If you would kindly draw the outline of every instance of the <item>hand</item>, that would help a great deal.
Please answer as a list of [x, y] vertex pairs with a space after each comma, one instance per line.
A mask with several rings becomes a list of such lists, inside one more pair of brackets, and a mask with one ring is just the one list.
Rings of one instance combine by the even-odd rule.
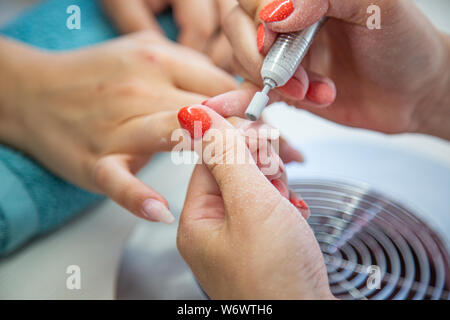
[[231, 154], [245, 153], [245, 159], [251, 159], [244, 137], [219, 115], [207, 108], [202, 107], [211, 120], [211, 127], [225, 135], [227, 130], [236, 139], [228, 139], [225, 147], [221, 146], [222, 141], [208, 136], [210, 131], [206, 131], [203, 142], [204, 149], [213, 147], [218, 150], [210, 160], [196, 167], [191, 180], [179, 226], [177, 244], [181, 254], [208, 295], [214, 299], [330, 299], [335, 298], [330, 293], [324, 261], [317, 242], [304, 217], [308, 209], [304, 208], [299, 211], [269, 181], [254, 162], [250, 161], [240, 164], [223, 162]]
[[171, 142], [171, 133], [178, 127], [177, 112], [180, 106], [198, 103], [207, 97], [237, 88], [233, 78], [213, 65], [202, 55], [190, 49], [174, 44], [152, 31], [148, 31], [75, 52], [52, 53], [35, 50], [0, 38], [0, 126], [0, 141], [11, 145], [27, 153], [56, 174], [81, 187], [94, 192], [105, 194], [122, 206], [138, 216], [149, 220], [168, 222], [173, 221], [166, 200], [154, 190], [140, 181], [135, 175], [151, 158], [155, 153], [170, 150], [175, 142]]
[[130, 0], [126, 1], [120, 0], [101, 0], [106, 11], [120, 32], [124, 33], [128, 33], [150, 29], [162, 33], [162, 31], [155, 16], [171, 5], [173, 10], [175, 20], [180, 31], [178, 42], [183, 45], [204, 53], [208, 55], [216, 65], [226, 70], [230, 70], [232, 53], [228, 40], [221, 30], [221, 25], [220, 21], [221, 11], [228, 12], [232, 6], [237, 4], [237, 0], [226, 0], [218, 5], [215, 0]]
[[[239, 0], [240, 6], [235, 7], [225, 20], [224, 29], [232, 46], [243, 76], [258, 86], [262, 84], [259, 72], [264, 58], [279, 32], [288, 32], [301, 30], [317, 21], [324, 15], [331, 17], [315, 40], [308, 55], [289, 83], [283, 88], [273, 91], [272, 101], [282, 100], [326, 118], [342, 124], [376, 130], [388, 133], [413, 132], [428, 132], [450, 138], [450, 133], [438, 119], [448, 114], [450, 77], [449, 38], [438, 32], [411, 1], [400, 1], [383, 0], [376, 3], [381, 9], [381, 30], [369, 30], [366, 25], [369, 15], [365, 11], [374, 1], [366, 0], [332, 1], [325, 0]], [[257, 88], [250, 86], [245, 101], [249, 101]], [[210, 101], [218, 109], [222, 101]], [[440, 128], [432, 128], [437, 122]], [[244, 114], [242, 109], [235, 114]], [[445, 115], [441, 107], [446, 107]], [[274, 13], [275, 7], [281, 9]], [[259, 35], [257, 44], [257, 29]]]

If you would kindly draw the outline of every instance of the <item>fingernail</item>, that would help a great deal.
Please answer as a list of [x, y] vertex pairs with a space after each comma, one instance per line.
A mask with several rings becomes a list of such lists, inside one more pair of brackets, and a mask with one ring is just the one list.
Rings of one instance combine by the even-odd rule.
[[264, 25], [262, 24], [260, 24], [257, 31], [257, 43], [258, 51], [261, 53], [263, 49], [265, 38], [265, 32]]
[[279, 88], [280, 91], [293, 98], [299, 100], [303, 100], [305, 96], [306, 91], [301, 81], [293, 77], [283, 86]]
[[315, 81], [314, 82], [310, 82], [308, 90], [306, 94], [306, 97], [313, 102], [320, 104], [328, 104], [333, 102], [335, 98], [335, 94], [333, 89], [332, 89], [328, 83]]
[[259, 15], [260, 19], [266, 22], [274, 22], [281, 21], [285, 19], [293, 12], [294, 8], [293, 4], [291, 0], [275, 0], [266, 5], [260, 12]]
[[178, 115], [178, 119], [180, 124], [182, 128], [188, 131], [193, 139], [202, 138], [205, 132], [209, 130], [211, 126], [211, 120], [207, 112], [199, 108], [193, 107], [184, 107], [179, 111]]
[[307, 210], [310, 208], [307, 205], [303, 200], [299, 199], [293, 197], [293, 198], [290, 199], [290, 201], [293, 205], [302, 210]]
[[287, 187], [284, 182], [280, 179], [275, 179], [271, 181], [271, 182], [274, 186], [280, 193], [282, 196], [288, 199], [289, 199], [289, 191]]
[[207, 105], [208, 100], [204, 100], [201, 104], [205, 106]]
[[291, 191], [291, 198], [289, 199], [292, 204], [297, 208], [305, 219], [308, 219], [310, 216], [310, 211], [308, 205], [295, 194], [295, 192]]
[[142, 211], [145, 217], [151, 220], [160, 222], [171, 225], [175, 220], [174, 216], [171, 213], [163, 203], [157, 200], [153, 199], [148, 199], [144, 201], [142, 207]]

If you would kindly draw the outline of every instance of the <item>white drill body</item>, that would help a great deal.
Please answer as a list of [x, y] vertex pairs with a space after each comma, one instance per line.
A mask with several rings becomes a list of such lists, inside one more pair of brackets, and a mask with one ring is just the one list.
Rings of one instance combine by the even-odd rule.
[[267, 55], [264, 61], [261, 71], [261, 75], [264, 81], [264, 88], [262, 92], [256, 93], [247, 110], [246, 115], [250, 120], [254, 121], [258, 119], [269, 100], [268, 93], [271, 89], [285, 85], [292, 77], [306, 55], [310, 47], [315, 36], [327, 19], [325, 17], [304, 30], [296, 32], [280, 34]]

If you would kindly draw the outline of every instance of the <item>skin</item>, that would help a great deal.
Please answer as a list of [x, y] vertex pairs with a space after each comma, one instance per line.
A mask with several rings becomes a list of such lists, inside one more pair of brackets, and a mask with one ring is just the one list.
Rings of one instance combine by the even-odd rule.
[[[143, 203], [149, 199], [155, 199], [168, 208], [168, 204], [164, 197], [135, 177], [136, 173], [147, 164], [155, 153], [171, 150], [178, 141], [171, 141], [172, 132], [179, 128], [177, 117], [178, 110], [187, 105], [197, 104], [209, 97], [237, 88], [236, 82], [231, 76], [214, 66], [210, 60], [198, 52], [173, 43], [156, 32], [146, 31], [78, 51], [55, 53], [38, 50], [0, 37], [0, 143], [7, 144], [27, 154], [57, 175], [84, 189], [106, 195], [129, 211], [142, 218], [156, 221], [143, 213]], [[280, 143], [280, 156], [287, 161], [302, 161], [302, 156], [282, 139]], [[238, 129], [248, 125], [247, 121], [230, 118]], [[280, 162], [277, 152], [273, 152], [272, 158]]]
[[178, 40], [179, 43], [208, 55], [217, 66], [229, 71], [231, 70], [232, 55], [231, 48], [227, 39], [221, 28], [221, 11], [228, 12], [231, 7], [236, 4], [235, 0], [230, 0], [219, 5], [216, 0], [130, 0], [126, 1], [118, 0], [102, 0], [103, 7], [119, 31], [124, 34], [146, 30], [152, 30], [163, 33], [157, 21], [155, 16], [171, 6], [174, 14], [174, 18], [180, 32]]
[[[329, 288], [324, 261], [317, 242], [305, 219], [289, 201], [281, 195], [262, 173], [256, 163], [236, 164], [224, 164], [219, 161], [212, 161], [205, 164], [197, 165], [192, 176], [178, 230], [177, 244], [180, 252], [209, 296], [214, 299], [334, 299]], [[236, 152], [240, 149], [249, 154], [249, 149], [238, 148], [246, 140], [235, 130], [237, 139], [219, 154], [214, 155], [217, 160], [226, 158], [228, 152]], [[223, 131], [232, 128], [226, 120], [210, 109], [205, 108], [212, 118], [212, 128]], [[216, 142], [207, 140], [207, 131], [204, 142], [206, 147]]]
[[170, 139], [173, 130], [179, 128], [176, 115], [179, 107], [200, 102], [207, 97], [236, 88], [235, 80], [223, 71], [214, 66], [206, 57], [190, 49], [174, 44], [155, 32], [148, 31], [77, 51], [58, 53], [40, 51], [6, 39], [0, 39], [0, 63], [2, 71], [0, 78], [0, 141], [25, 152], [59, 176], [87, 190], [105, 194], [131, 212], [142, 218], [142, 203], [147, 199], [156, 199], [168, 207], [167, 201], [153, 189], [140, 181], [135, 175], [157, 152], [170, 151], [174, 143]]
[[[316, 39], [308, 55], [294, 77], [303, 84], [298, 89], [298, 100], [280, 90], [274, 90], [271, 96], [272, 101], [284, 100], [290, 104], [342, 124], [390, 133], [414, 132], [431, 134], [450, 140], [450, 130], [445, 121], [450, 114], [450, 37], [439, 32], [411, 1], [399, 0], [381, 0], [376, 3], [381, 9], [382, 30], [369, 30], [365, 24], [369, 15], [366, 10], [373, 0], [293, 0], [294, 12], [283, 21], [264, 23], [266, 34], [262, 54], [258, 52], [256, 40], [257, 27], [261, 23], [258, 13], [270, 0], [240, 0], [239, 4], [228, 13], [223, 26], [233, 48], [236, 64], [240, 66], [240, 74], [249, 81], [239, 95], [241, 109], [235, 108], [232, 113], [240, 116], [256, 90], [260, 90], [262, 82], [259, 73], [264, 57], [275, 39], [277, 33], [301, 30], [315, 22], [324, 14], [330, 18]], [[219, 112], [224, 102], [238, 98], [235, 92], [207, 104]], [[321, 94], [308, 94], [313, 82], [322, 84]], [[335, 98], [328, 103], [323, 103], [323, 96]]]

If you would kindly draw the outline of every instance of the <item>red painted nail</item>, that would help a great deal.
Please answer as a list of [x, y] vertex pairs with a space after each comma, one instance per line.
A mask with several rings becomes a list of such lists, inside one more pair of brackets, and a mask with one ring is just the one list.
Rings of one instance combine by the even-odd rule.
[[314, 81], [316, 82], [310, 82], [309, 87], [306, 96], [308, 99], [319, 104], [328, 104], [333, 102], [335, 98], [335, 95], [332, 89], [327, 83]]
[[[203, 110], [198, 108], [192, 107], [184, 107], [179, 111], [178, 116], [178, 120], [182, 128], [188, 131], [193, 139], [200, 138], [203, 137], [204, 133], [210, 129], [211, 125], [211, 120], [208, 114]], [[201, 137], [196, 136], [200, 133], [195, 131], [199, 131], [200, 127], [201, 128]]]
[[206, 106], [206, 105], [208, 101], [209, 100], [206, 100], [201, 103], [201, 104]]
[[288, 199], [289, 199], [289, 191], [285, 183], [280, 179], [275, 179], [270, 182], [274, 185], [274, 186], [280, 193], [282, 196]]
[[264, 44], [265, 38], [265, 32], [264, 25], [262, 24], [260, 24], [257, 31], [257, 45], [259, 52], [262, 52]]
[[260, 12], [259, 15], [260, 19], [266, 22], [274, 22], [281, 21], [285, 19], [293, 12], [294, 8], [293, 4], [291, 0], [275, 0], [266, 5]]
[[307, 204], [302, 200], [301, 199], [291, 198], [290, 201], [294, 206], [298, 208], [303, 210], [307, 210], [309, 209]]

